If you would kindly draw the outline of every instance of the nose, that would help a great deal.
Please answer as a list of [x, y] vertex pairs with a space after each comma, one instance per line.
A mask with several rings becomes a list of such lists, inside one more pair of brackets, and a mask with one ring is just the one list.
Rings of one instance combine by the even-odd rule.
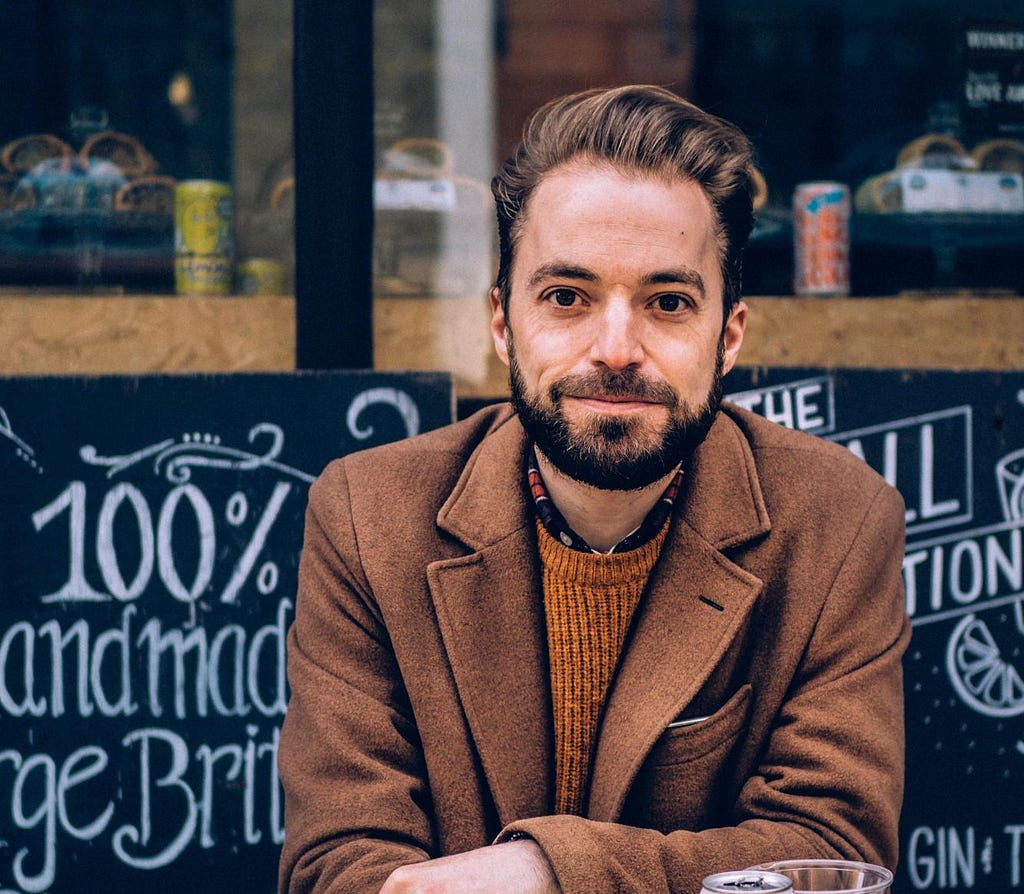
[[595, 329], [591, 346], [590, 360], [594, 363], [616, 371], [639, 365], [645, 356], [640, 335], [640, 324], [629, 301], [609, 301], [595, 319]]

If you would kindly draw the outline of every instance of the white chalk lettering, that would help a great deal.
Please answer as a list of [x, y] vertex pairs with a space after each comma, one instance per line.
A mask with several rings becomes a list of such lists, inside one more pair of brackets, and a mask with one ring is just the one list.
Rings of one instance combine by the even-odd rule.
[[[74, 751], [61, 766], [58, 773], [55, 759], [45, 754], [36, 754], [26, 757], [14, 750], [0, 751], [0, 766], [9, 761], [14, 771], [10, 802], [10, 816], [17, 828], [30, 831], [42, 826], [43, 837], [39, 871], [32, 875], [26, 865], [32, 854], [27, 846], [19, 850], [12, 864], [15, 881], [26, 892], [46, 891], [52, 884], [56, 875], [58, 823], [66, 833], [79, 840], [91, 840], [105, 829], [113, 813], [113, 804], [108, 801], [94, 818], [81, 825], [74, 825], [67, 802], [74, 789], [101, 774], [108, 766], [108, 758], [103, 750], [94, 746], [87, 746]], [[80, 813], [82, 807], [96, 809], [95, 790], [90, 790], [75, 808]], [[33, 809], [29, 808], [27, 791], [35, 792], [38, 800]], [[34, 773], [39, 779], [31, 781]]]
[[[86, 579], [88, 490], [82, 481], [71, 482], [54, 500], [33, 514], [32, 521], [38, 533], [58, 517], [67, 516], [68, 540], [66, 581], [56, 590], [41, 596], [42, 603], [77, 602], [134, 601], [149, 589], [155, 570], [167, 593], [176, 601], [191, 605], [211, 586], [217, 566], [217, 543], [215, 515], [208, 499], [195, 484], [182, 484], [171, 489], [162, 501], [154, 533], [153, 516], [144, 494], [136, 486], [121, 482], [105, 493], [96, 521], [95, 542], [96, 560], [105, 589], [97, 589]], [[220, 602], [235, 603], [243, 587], [254, 577], [258, 592], [267, 596], [278, 584], [277, 566], [270, 560], [257, 567], [258, 559], [282, 507], [293, 488], [288, 482], [277, 482], [253, 532], [220, 595]], [[128, 538], [127, 524], [118, 525], [118, 537], [113, 536], [118, 515], [130, 512], [136, 541], [129, 552], [138, 556], [136, 567], [127, 575], [116, 547], [119, 540], [124, 547]], [[187, 535], [198, 556], [190, 577], [179, 566], [181, 550], [175, 551], [174, 537]], [[230, 496], [225, 516], [232, 527], [242, 523], [249, 508], [243, 494]], [[191, 510], [194, 531], [178, 520], [183, 504]]]
[[[179, 735], [167, 730], [149, 728], [134, 731], [124, 738], [123, 745], [139, 743], [140, 788], [141, 792], [139, 826], [123, 825], [115, 832], [112, 841], [114, 852], [127, 865], [142, 869], [153, 869], [168, 865], [183, 852], [194, 832], [197, 821], [197, 808], [194, 794], [182, 778], [188, 766], [188, 755], [186, 743]], [[129, 852], [127, 845], [149, 848], [153, 834], [154, 797], [159, 798], [159, 814], [162, 820], [170, 821], [172, 817], [181, 817], [180, 826], [173, 838], [160, 849], [148, 856]], [[170, 758], [166, 772], [154, 782], [157, 789], [172, 789], [171, 797], [154, 796], [152, 765], [154, 758], [150, 744], [152, 740], [161, 741], [169, 747]], [[180, 799], [174, 796], [175, 791], [180, 794]]]
[[[138, 707], [131, 697], [132, 678], [131, 667], [130, 621], [136, 610], [132, 605], [123, 608], [121, 626], [103, 631], [95, 638], [90, 662], [90, 689], [100, 713], [105, 717], [130, 716], [136, 712]], [[114, 701], [108, 698], [104, 688], [102, 672], [106, 650], [113, 646], [119, 655], [112, 677], [117, 681], [118, 695]]]
[[834, 383], [830, 376], [810, 379], [774, 386], [729, 394], [729, 400], [788, 428], [819, 434], [833, 431], [835, 426], [834, 397]]
[[903, 562], [903, 573], [907, 611], [915, 625], [952, 618], [971, 610], [970, 606], [1007, 604], [1019, 600], [1024, 593], [1024, 522], [1017, 520], [908, 545]]
[[907, 534], [914, 534], [960, 524], [971, 519], [973, 512], [973, 482], [971, 432], [971, 407], [964, 406], [839, 434], [828, 438], [842, 444], [881, 474], [889, 484], [899, 489], [906, 503]]
[[[130, 601], [141, 595], [151, 575], [154, 561], [154, 550], [151, 515], [146, 500], [138, 489], [127, 483], [121, 483], [114, 488], [103, 502], [97, 525], [97, 557], [104, 582], [114, 597], [122, 601]], [[141, 554], [135, 576], [130, 584], [125, 584], [117, 556], [114, 534], [114, 523], [118, 511], [125, 499], [134, 511]]]
[[1021, 843], [1024, 832], [1024, 825], [1006, 825], [1003, 830], [1010, 838], [1011, 853], [1010, 858], [1010, 885], [1015, 888], [1021, 886], [1022, 880], [1022, 867], [1021, 863], [1022, 853]]
[[[65, 713], [64, 682], [64, 650], [74, 641], [77, 645], [76, 660], [73, 666], [77, 668], [75, 676], [77, 683], [77, 713], [83, 717], [91, 716], [94, 707], [90, 695], [88, 685], [89, 679], [85, 669], [89, 666], [88, 624], [83, 618], [70, 625], [66, 633], [62, 633], [59, 623], [55, 620], [46, 621], [38, 630], [38, 637], [49, 637], [51, 641], [51, 652], [52, 679], [50, 705], [50, 712], [53, 717], [61, 717]], [[6, 679], [5, 663], [0, 657], [0, 684]]]
[[66, 601], [88, 602], [93, 601], [104, 601], [112, 597], [94, 590], [85, 579], [85, 546], [86, 484], [75, 480], [52, 502], [31, 516], [34, 526], [38, 532], [67, 508], [69, 512], [69, 560], [67, 580], [59, 590], [41, 597], [43, 602]]
[[124, 865], [139, 869], [156, 869], [170, 864], [193, 845], [205, 850], [218, 846], [216, 831], [218, 827], [241, 828], [246, 843], [252, 845], [267, 841], [279, 846], [284, 840], [281, 788], [276, 769], [280, 732], [276, 725], [262, 741], [257, 726], [246, 725], [244, 742], [200, 743], [192, 749], [182, 734], [166, 728], [140, 728], [124, 736], [120, 745], [137, 759], [138, 796], [136, 801], [112, 800], [112, 794], [121, 788], [121, 774], [132, 771], [128, 764], [113, 765], [107, 751], [99, 745], [84, 745], [62, 758], [45, 753], [24, 754], [14, 749], [0, 750], [0, 812], [0, 828], [32, 833], [33, 839], [17, 838], [11, 849], [10, 873], [21, 892], [44, 892], [54, 887], [60, 862], [61, 835], [98, 846], [108, 843], [114, 857]]
[[[16, 855], [12, 865], [15, 880], [27, 892], [43, 892], [54, 882], [56, 867], [56, 812], [55, 808], [56, 776], [54, 761], [48, 755], [35, 755], [24, 761], [15, 751], [0, 752], [0, 763], [10, 759], [16, 772], [11, 799], [11, 814], [17, 829], [34, 830], [40, 823], [44, 824], [44, 843], [41, 866], [35, 876], [26, 871], [26, 863], [30, 853], [27, 847], [21, 849]], [[42, 781], [35, 787], [41, 791], [37, 808], [30, 815], [25, 811], [26, 782], [37, 767], [42, 772]]]
[[973, 887], [975, 878], [975, 832], [972, 826], [962, 831], [950, 827], [934, 828], [923, 826], [914, 829], [910, 835], [907, 864], [908, 875], [915, 889]]
[[[160, 577], [171, 595], [182, 602], [191, 603], [206, 589], [213, 576], [216, 541], [212, 508], [202, 492], [195, 485], [188, 484], [172, 489], [163, 503], [159, 518], [157, 536], [157, 549]], [[186, 499], [192, 507], [198, 528], [199, 554], [198, 566], [191, 586], [185, 587], [176, 569], [172, 538], [174, 517], [181, 499]]]
[[[142, 712], [159, 719], [170, 709], [175, 718], [218, 716], [244, 717], [253, 712], [264, 717], [283, 716], [287, 707], [286, 640], [293, 601], [280, 599], [273, 620], [253, 631], [232, 623], [213, 630], [201, 626], [165, 628], [160, 618], [152, 618], [137, 630], [137, 605], [123, 605], [118, 625], [95, 633], [83, 618], [72, 622], [65, 631], [54, 618], [35, 628], [27, 621], [18, 621], [0, 634], [0, 716], [62, 717], [70, 712], [79, 716], [130, 717]], [[163, 695], [170, 688], [173, 704], [165, 706]]]
[[[12, 716], [18, 717], [27, 714], [40, 717], [46, 710], [46, 700], [34, 699], [34, 646], [35, 638], [33, 629], [28, 622], [17, 622], [8, 629], [0, 641], [0, 707]], [[23, 641], [20, 667], [17, 667], [16, 656], [13, 662], [17, 668], [14, 678], [22, 682], [20, 702], [12, 695], [6, 671], [16, 644], [19, 639]]]

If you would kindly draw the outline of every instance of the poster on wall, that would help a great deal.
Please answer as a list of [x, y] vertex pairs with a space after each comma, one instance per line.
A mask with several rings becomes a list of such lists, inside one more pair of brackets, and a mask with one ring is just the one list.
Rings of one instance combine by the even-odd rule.
[[905, 500], [907, 539], [902, 573], [913, 636], [904, 660], [907, 734], [906, 792], [901, 827], [901, 857], [893, 892], [986, 892], [1002, 894], [1024, 889], [1024, 536], [1024, 374], [846, 370], [738, 370], [725, 380], [730, 399], [780, 423], [840, 443], [862, 458], [900, 490]]
[[227, 894], [275, 891], [284, 808], [275, 765], [279, 732], [286, 706], [285, 635], [292, 616], [307, 490], [331, 458], [440, 426], [453, 420], [451, 376], [438, 373], [313, 372], [285, 374], [0, 379], [0, 893], [110, 891], [182, 892], [196, 887]]
[[961, 128], [974, 139], [1024, 137], [1024, 17], [1015, 22], [970, 22], [962, 26], [960, 53]]

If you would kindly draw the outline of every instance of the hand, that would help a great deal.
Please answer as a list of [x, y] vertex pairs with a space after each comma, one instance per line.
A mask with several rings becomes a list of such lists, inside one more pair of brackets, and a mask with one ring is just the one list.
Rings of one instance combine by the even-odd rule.
[[393, 871], [379, 894], [448, 894], [453, 891], [462, 894], [559, 894], [560, 889], [549, 862], [540, 847], [532, 840], [522, 839], [418, 863], [405, 865]]

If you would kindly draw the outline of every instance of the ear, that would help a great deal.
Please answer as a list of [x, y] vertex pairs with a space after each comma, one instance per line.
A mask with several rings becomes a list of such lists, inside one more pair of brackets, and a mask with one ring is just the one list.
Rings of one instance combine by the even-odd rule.
[[489, 297], [492, 315], [490, 325], [492, 338], [497, 355], [505, 365], [509, 365], [508, 341], [510, 337], [504, 311], [502, 305], [500, 290], [495, 286], [489, 293]]
[[723, 375], [731, 370], [735, 364], [743, 341], [747, 319], [747, 305], [741, 300], [734, 305], [724, 327], [722, 336], [723, 354]]

